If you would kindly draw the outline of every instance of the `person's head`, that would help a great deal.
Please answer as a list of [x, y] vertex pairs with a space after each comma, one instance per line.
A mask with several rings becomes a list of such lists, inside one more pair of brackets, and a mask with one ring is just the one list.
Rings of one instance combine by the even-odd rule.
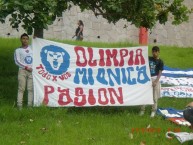
[[79, 26], [82, 25], [84, 26], [83, 21], [81, 20], [79, 20], [78, 23]]
[[28, 46], [29, 42], [29, 36], [25, 33], [23, 33], [20, 38], [20, 40], [22, 44], [23, 48], [24, 47]]
[[159, 56], [160, 50], [158, 46], [154, 46], [152, 49], [152, 55], [155, 59], [159, 58]]

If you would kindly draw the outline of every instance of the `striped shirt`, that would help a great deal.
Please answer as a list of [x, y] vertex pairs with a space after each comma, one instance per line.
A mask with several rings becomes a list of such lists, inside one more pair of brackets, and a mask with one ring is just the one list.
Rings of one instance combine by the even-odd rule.
[[33, 56], [32, 50], [30, 46], [26, 47], [28, 48], [23, 48], [21, 47], [16, 49], [14, 54], [14, 58], [16, 65], [20, 66], [19, 67], [19, 69], [23, 69], [27, 68], [25, 67], [32, 68]]

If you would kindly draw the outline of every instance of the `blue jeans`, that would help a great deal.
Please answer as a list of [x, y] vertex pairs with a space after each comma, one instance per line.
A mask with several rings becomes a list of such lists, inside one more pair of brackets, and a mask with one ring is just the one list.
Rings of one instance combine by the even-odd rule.
[[76, 36], [76, 40], [82, 41], [83, 40], [83, 36]]

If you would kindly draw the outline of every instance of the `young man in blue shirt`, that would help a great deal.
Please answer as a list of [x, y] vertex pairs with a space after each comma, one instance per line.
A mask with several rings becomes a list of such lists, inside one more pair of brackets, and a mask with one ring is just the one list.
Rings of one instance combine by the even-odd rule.
[[[154, 46], [152, 49], [152, 56], [149, 57], [149, 64], [151, 77], [153, 90], [153, 97], [154, 105], [153, 103], [152, 108], [151, 117], [154, 117], [156, 113], [157, 108], [158, 98], [160, 98], [160, 88], [161, 90], [160, 85], [161, 87], [159, 80], [161, 76], [164, 66], [164, 63], [163, 62], [159, 57], [160, 50], [158, 46]], [[145, 109], [145, 105], [143, 105], [142, 107], [141, 105], [141, 110], [140, 114], [141, 116], [144, 115]]]

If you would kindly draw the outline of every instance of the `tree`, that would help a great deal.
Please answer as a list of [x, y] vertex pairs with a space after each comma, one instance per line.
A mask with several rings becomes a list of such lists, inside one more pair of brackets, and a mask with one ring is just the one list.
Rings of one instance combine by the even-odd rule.
[[186, 6], [183, 3], [184, 0], [59, 0], [55, 1], [51, 0], [0, 0], [0, 21], [4, 22], [6, 17], [11, 14], [11, 18], [9, 20], [12, 27], [18, 29], [20, 23], [24, 29], [29, 33], [27, 34], [32, 34], [34, 28], [34, 35], [43, 38], [43, 29], [47, 29], [49, 25], [53, 23], [57, 16], [61, 16], [63, 11], [71, 7], [71, 3], [80, 6], [82, 11], [87, 10], [92, 10], [96, 16], [102, 16], [110, 22], [115, 23], [121, 19], [123, 19], [133, 24], [137, 27], [144, 27], [148, 29], [152, 29], [155, 25], [157, 21], [161, 24], [165, 24], [168, 20], [169, 16], [173, 20], [172, 24], [176, 25], [188, 20], [191, 10]]
[[184, 0], [73, 0], [74, 4], [80, 6], [80, 7], [82, 11], [86, 9], [91, 10], [94, 12], [95, 16], [99, 16], [100, 15], [102, 16], [110, 22], [111, 22], [115, 23], [121, 19], [123, 19], [133, 24], [137, 27], [144, 27], [148, 29], [152, 29], [155, 25], [157, 21], [161, 24], [165, 24], [168, 20], [169, 16], [172, 20], [172, 24], [176, 25], [180, 24], [185, 21], [188, 21], [189, 17], [189, 15], [192, 11], [186, 6], [183, 3]]
[[56, 18], [56, 16], [61, 16], [63, 11], [67, 9], [67, 1], [65, 0], [59, 0], [55, 1], [51, 0], [32, 0], [34, 1], [28, 0], [1, 0], [0, 3], [0, 20], [1, 22], [5, 22], [5, 18], [10, 15], [12, 16], [9, 20], [12, 27], [17, 29], [18, 31], [19, 25], [20, 24], [26, 30], [28, 34], [32, 34], [34, 28], [34, 35], [38, 37], [43, 38], [43, 29], [48, 29], [48, 25], [52, 24], [53, 22]]

